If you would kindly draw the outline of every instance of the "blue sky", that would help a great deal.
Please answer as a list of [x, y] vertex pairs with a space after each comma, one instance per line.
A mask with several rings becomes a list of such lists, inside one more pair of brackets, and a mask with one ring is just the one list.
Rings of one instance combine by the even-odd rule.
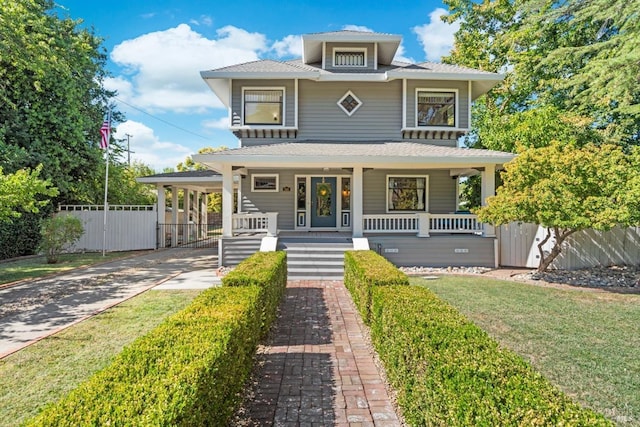
[[260, 59], [285, 60], [300, 56], [300, 34], [353, 28], [402, 35], [404, 40], [396, 58], [413, 62], [436, 61], [450, 50], [456, 26], [442, 23], [438, 17], [447, 11], [439, 0], [380, 2], [354, 0], [350, 2], [332, 0], [263, 2], [254, 1], [114, 0], [101, 2], [82, 0], [56, 0], [58, 15], [84, 20], [83, 26], [91, 28], [103, 39], [108, 58], [107, 67], [111, 75], [104, 85], [119, 92], [117, 108], [126, 114], [127, 122], [117, 124], [114, 137], [122, 138], [129, 133], [133, 159], [140, 160], [159, 171], [166, 167], [173, 167], [187, 156], [206, 146], [238, 147], [238, 141], [227, 129], [227, 112], [199, 75], [199, 71]]

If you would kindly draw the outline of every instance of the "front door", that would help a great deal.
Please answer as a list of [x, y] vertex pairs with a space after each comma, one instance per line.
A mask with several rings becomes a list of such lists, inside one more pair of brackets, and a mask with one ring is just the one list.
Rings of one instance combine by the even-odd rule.
[[336, 228], [336, 187], [337, 177], [311, 177], [311, 227], [322, 228]]

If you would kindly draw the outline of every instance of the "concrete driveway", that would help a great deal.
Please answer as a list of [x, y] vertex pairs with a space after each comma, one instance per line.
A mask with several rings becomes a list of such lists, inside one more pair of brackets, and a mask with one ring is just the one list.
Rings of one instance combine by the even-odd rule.
[[89, 267], [75, 270], [48, 278], [29, 281], [0, 290], [0, 359], [30, 344], [70, 326], [149, 289], [202, 289], [220, 284], [220, 280], [216, 274], [216, 254], [214, 249], [165, 249]]

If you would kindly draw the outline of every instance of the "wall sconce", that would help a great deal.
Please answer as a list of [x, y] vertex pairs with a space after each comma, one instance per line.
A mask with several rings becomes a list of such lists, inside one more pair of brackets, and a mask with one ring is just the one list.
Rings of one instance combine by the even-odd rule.
[[345, 185], [345, 186], [342, 191], [342, 194], [345, 198], [350, 196], [350, 191], [349, 187]]

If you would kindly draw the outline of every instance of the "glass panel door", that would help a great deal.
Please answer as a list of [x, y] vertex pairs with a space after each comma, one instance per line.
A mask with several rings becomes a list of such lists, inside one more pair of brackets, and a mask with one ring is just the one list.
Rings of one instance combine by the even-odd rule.
[[324, 228], [329, 227], [336, 227], [336, 177], [311, 177], [311, 226]]

